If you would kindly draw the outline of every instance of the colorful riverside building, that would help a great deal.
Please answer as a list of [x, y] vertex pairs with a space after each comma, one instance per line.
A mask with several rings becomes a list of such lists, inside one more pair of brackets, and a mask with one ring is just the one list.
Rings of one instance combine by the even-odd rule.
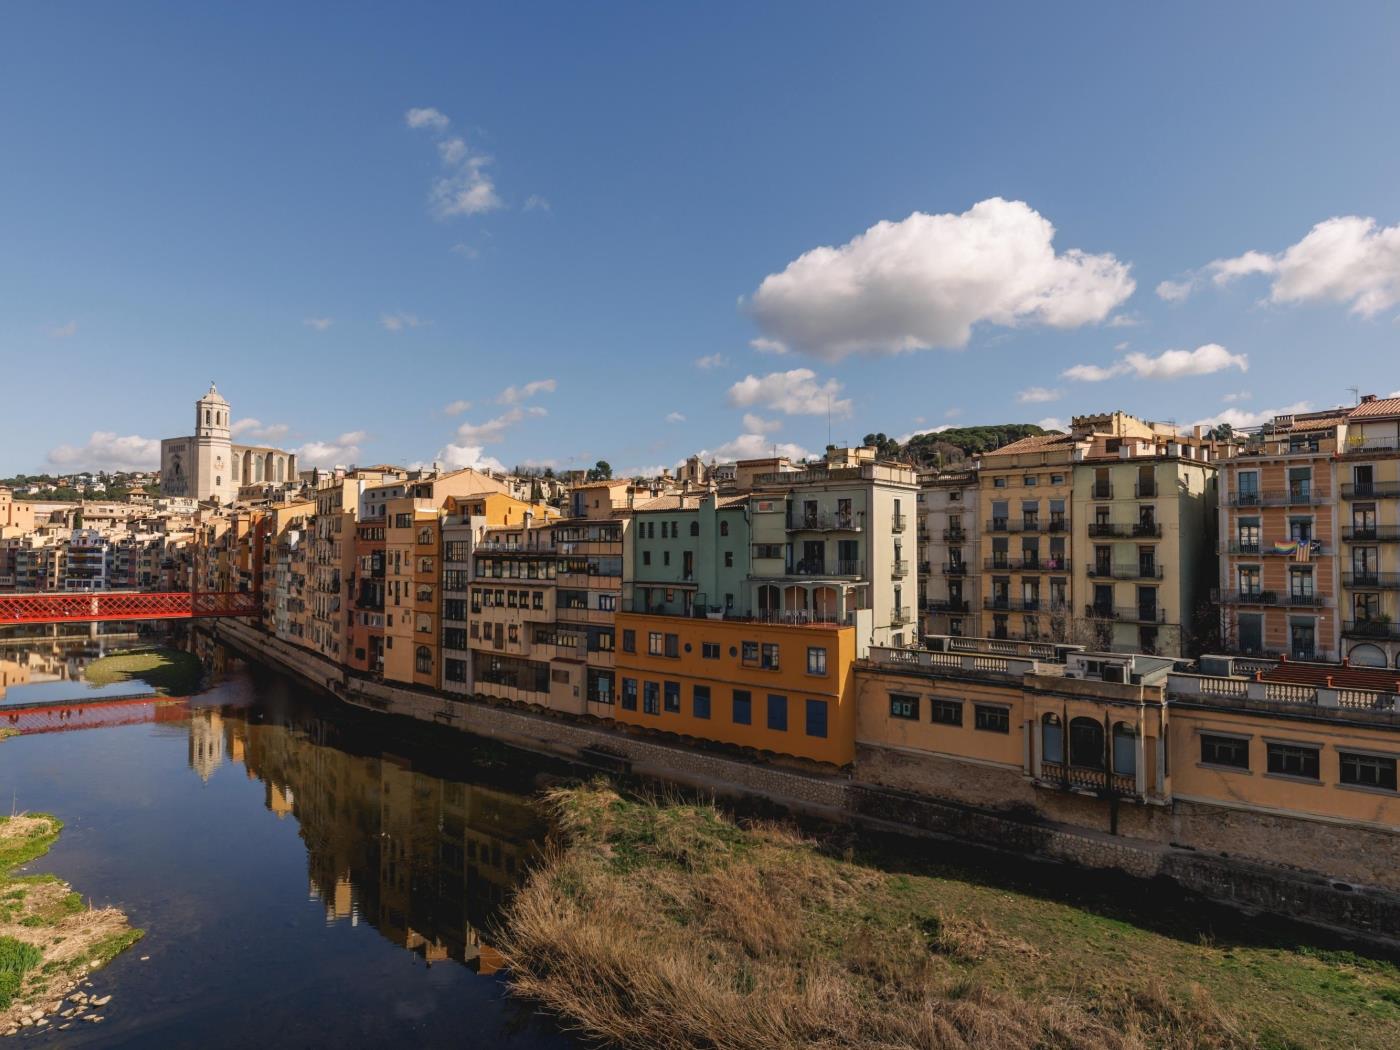
[[980, 572], [970, 570], [978, 566], [981, 544], [977, 470], [963, 469], [921, 474], [918, 501], [920, 512], [919, 572], [922, 633], [977, 637], [981, 634]]
[[1223, 647], [1233, 651], [1303, 660], [1343, 659], [1354, 665], [1400, 667], [1400, 488], [1400, 399], [1366, 397], [1354, 408], [1278, 416], [1260, 429], [1235, 435], [1240, 447], [1223, 465], [1219, 547], [1221, 556], [1219, 599]]
[[[1194, 433], [1116, 412], [1073, 418], [1069, 433], [1028, 437], [980, 457], [976, 488], [982, 524], [982, 560], [963, 575], [982, 596], [982, 629], [989, 638], [1011, 640], [1074, 642], [1109, 651], [1182, 655], [1191, 648], [1197, 620], [1209, 615], [1208, 596], [1216, 571], [1213, 549], [1218, 444]], [[965, 565], [965, 553], [954, 546], [948, 555]], [[925, 486], [926, 496], [937, 489], [937, 480]]]

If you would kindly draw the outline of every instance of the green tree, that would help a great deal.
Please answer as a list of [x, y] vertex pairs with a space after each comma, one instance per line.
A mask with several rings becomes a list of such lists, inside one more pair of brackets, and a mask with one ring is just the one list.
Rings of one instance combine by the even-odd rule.
[[613, 475], [611, 464], [604, 460], [599, 460], [587, 473], [587, 480], [594, 481], [611, 480]]

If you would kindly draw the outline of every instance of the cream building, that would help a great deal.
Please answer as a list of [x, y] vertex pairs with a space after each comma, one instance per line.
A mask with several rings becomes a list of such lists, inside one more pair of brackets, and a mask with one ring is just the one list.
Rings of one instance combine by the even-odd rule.
[[297, 479], [296, 454], [271, 447], [242, 445], [231, 442], [230, 406], [212, 383], [209, 391], [196, 402], [195, 432], [192, 436], [163, 439], [161, 443], [161, 492], [163, 496], [191, 498], [200, 501], [232, 502], [237, 496], [241, 485], [288, 483]]

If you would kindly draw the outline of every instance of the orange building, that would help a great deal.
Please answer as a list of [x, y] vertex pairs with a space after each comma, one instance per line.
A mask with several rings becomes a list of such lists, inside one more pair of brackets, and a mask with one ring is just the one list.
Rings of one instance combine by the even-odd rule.
[[854, 627], [831, 624], [793, 625], [618, 612], [616, 664], [619, 688], [615, 714], [617, 722], [842, 766], [854, 759], [855, 715], [853, 677], [856, 643]]

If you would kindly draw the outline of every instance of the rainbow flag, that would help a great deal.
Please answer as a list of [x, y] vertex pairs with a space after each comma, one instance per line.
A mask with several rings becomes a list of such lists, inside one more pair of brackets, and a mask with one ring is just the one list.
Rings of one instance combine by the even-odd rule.
[[1272, 553], [1279, 555], [1288, 555], [1297, 556], [1299, 545], [1297, 541], [1278, 541], [1273, 544]]

